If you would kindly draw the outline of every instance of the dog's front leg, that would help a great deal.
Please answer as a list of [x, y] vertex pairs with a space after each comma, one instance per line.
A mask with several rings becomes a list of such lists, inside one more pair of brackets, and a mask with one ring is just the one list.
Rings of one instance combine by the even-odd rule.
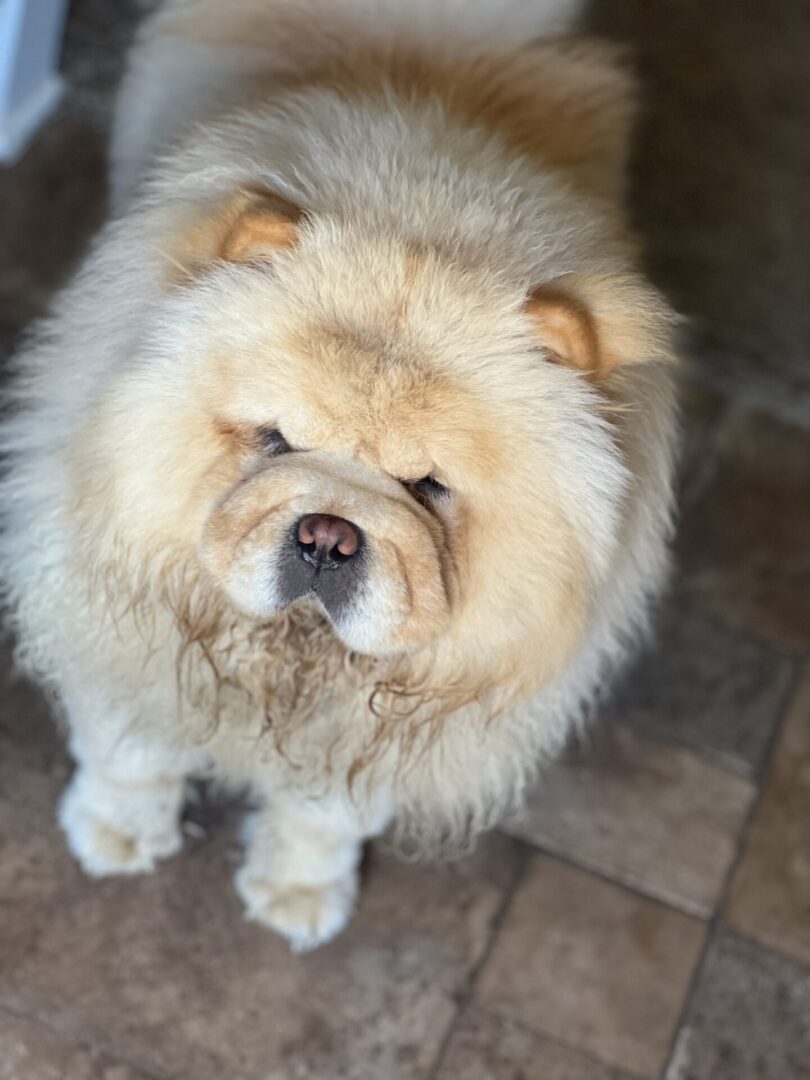
[[247, 858], [236, 879], [237, 888], [246, 906], [247, 915], [273, 929], [288, 939], [295, 951], [308, 950], [331, 939], [345, 927], [353, 911], [358, 889], [358, 869], [364, 840], [380, 834], [391, 818], [387, 798], [381, 794], [360, 808], [348, 796], [335, 794], [310, 799], [297, 794], [277, 793], [268, 796], [261, 809], [249, 818], [246, 826]]
[[70, 748], [78, 766], [61, 800], [59, 819], [70, 848], [87, 873], [97, 876], [150, 872], [158, 860], [176, 853], [181, 847], [180, 815], [183, 802], [185, 777], [195, 768], [188, 756], [150, 732], [138, 720], [137, 710], [110, 706], [102, 694], [86, 689], [67, 698]]

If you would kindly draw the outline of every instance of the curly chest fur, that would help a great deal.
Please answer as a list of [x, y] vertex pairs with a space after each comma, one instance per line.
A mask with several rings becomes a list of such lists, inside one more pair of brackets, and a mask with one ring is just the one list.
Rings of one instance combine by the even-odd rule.
[[199, 745], [210, 758], [215, 771], [237, 782], [253, 782], [260, 776], [304, 786], [352, 782], [356, 775], [394, 750], [399, 759], [422, 730], [425, 702], [416, 669], [397, 660], [373, 658], [352, 653], [340, 641], [315, 603], [300, 602], [263, 624], [235, 616], [229, 609], [196, 606], [191, 598], [171, 614], [180, 642], [175, 654], [179, 720], [184, 739]]

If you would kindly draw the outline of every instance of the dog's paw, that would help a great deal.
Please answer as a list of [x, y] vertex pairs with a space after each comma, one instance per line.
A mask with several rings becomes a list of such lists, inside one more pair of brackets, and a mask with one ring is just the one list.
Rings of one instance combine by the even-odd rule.
[[352, 872], [334, 881], [319, 885], [283, 883], [255, 877], [246, 866], [236, 876], [237, 889], [245, 905], [247, 917], [263, 924], [285, 937], [295, 952], [305, 951], [329, 941], [344, 929], [352, 915], [357, 894], [357, 874]]
[[145, 873], [153, 870], [157, 861], [178, 853], [182, 845], [182, 836], [178, 822], [174, 819], [157, 821], [134, 816], [125, 822], [120, 820], [120, 814], [106, 813], [104, 805], [95, 805], [88, 801], [80, 785], [74, 781], [65, 792], [60, 806], [59, 820], [67, 839], [69, 848], [87, 874], [97, 877], [113, 875]]

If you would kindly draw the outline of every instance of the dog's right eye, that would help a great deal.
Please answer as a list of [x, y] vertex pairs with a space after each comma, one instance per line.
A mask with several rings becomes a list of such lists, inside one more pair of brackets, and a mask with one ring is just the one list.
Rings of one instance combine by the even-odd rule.
[[293, 452], [292, 448], [279, 430], [268, 428], [261, 428], [258, 434], [262, 452], [268, 456], [273, 457], [288, 453]]
[[450, 489], [430, 475], [428, 475], [416, 481], [405, 481], [404, 485], [415, 497], [421, 501], [434, 502], [450, 496]]

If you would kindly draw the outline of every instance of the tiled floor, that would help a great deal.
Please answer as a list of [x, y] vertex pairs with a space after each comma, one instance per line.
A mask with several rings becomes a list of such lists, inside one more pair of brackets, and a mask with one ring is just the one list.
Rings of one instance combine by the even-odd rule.
[[[794, 60], [810, 37], [802, 3], [752, 4], [746, 22], [729, 0], [713, 5], [712, 22], [739, 51], [726, 58], [715, 39], [696, 49], [706, 21], [685, 0], [625, 1], [604, 7], [597, 19], [640, 45], [653, 90], [652, 115], [664, 134], [641, 148], [636, 206], [662, 280], [702, 321], [685, 394], [686, 426], [678, 568], [655, 645], [628, 673], [587, 743], [574, 747], [537, 787], [524, 816], [481, 844], [475, 856], [443, 867], [405, 865], [374, 849], [357, 918], [344, 937], [314, 954], [294, 958], [282, 943], [244, 920], [230, 881], [237, 855], [235, 808], [193, 807], [185, 852], [150, 878], [90, 882], [68, 857], [54, 821], [55, 803], [70, 767], [42, 700], [31, 688], [8, 682], [0, 704], [0, 1080], [810, 1080], [810, 393], [810, 359], [803, 375], [793, 361], [810, 338], [808, 307], [787, 274], [806, 265], [807, 242], [784, 222], [807, 220], [810, 198], [796, 182], [798, 164], [785, 148], [810, 112], [810, 82], [793, 73], [791, 99], [770, 52], [741, 98], [724, 104], [709, 93], [705, 66], [742, 94], [740, 51], [782, 36]], [[66, 59], [72, 91], [61, 116], [14, 169], [0, 174], [0, 354], [7, 355], [21, 328], [41, 310], [100, 220], [104, 131], [120, 54], [142, 1], [79, 0], [73, 5]], [[718, 161], [708, 169], [709, 112], [724, 123], [721, 146], [751, 142], [752, 170], [767, 158], [767, 183], [736, 177], [723, 204]], [[788, 339], [793, 353], [769, 358], [750, 376], [755, 354]], [[692, 67], [667, 60], [674, 43], [689, 44]], [[729, 300], [727, 271], [753, 304]], [[767, 155], [781, 147], [781, 187]], [[740, 247], [753, 208], [751, 253]], [[718, 342], [727, 348], [717, 374]], [[750, 407], [757, 395], [771, 411]]]

